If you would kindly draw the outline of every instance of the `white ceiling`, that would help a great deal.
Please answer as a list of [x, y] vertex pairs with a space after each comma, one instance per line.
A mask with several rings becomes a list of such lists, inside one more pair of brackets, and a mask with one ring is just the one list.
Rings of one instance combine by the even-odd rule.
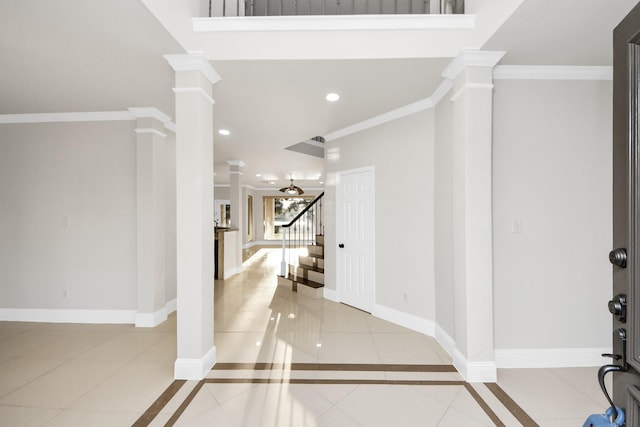
[[[228, 183], [228, 160], [240, 160], [245, 163], [243, 183], [260, 188], [278, 188], [286, 185], [291, 174], [302, 188], [319, 187], [318, 178], [323, 172], [323, 159], [289, 151], [284, 148], [315, 136], [321, 136], [430, 96], [441, 81], [440, 74], [451, 58], [411, 59], [307, 60], [243, 60], [213, 61], [212, 65], [223, 79], [214, 86], [214, 127], [231, 130], [230, 136], [214, 135], [216, 184]], [[23, 113], [97, 111], [123, 111], [130, 107], [156, 107], [173, 117], [173, 72], [161, 55], [185, 52], [140, 1], [126, 0], [19, 0], [2, 0], [0, 6], [3, 22], [0, 29], [0, 114]], [[549, 2], [542, 0], [525, 0], [523, 4], [486, 44], [484, 49], [508, 51], [502, 63], [517, 64], [610, 65], [610, 33], [613, 27], [634, 4], [636, 0], [602, 0]], [[330, 92], [338, 92], [342, 98], [336, 103], [328, 103], [323, 97]], [[264, 180], [276, 180], [275, 185], [265, 184]]]

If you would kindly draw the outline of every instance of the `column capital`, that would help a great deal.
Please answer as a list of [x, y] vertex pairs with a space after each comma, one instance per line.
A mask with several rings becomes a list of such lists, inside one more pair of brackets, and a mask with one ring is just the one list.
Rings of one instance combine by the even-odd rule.
[[167, 129], [175, 133], [175, 124], [170, 117], [160, 110], [156, 108], [152, 107], [144, 107], [140, 108], [128, 108], [128, 110], [134, 118], [139, 119], [144, 119], [149, 118], [154, 119], [160, 122]]
[[228, 160], [227, 163], [230, 166], [244, 167], [245, 165], [245, 163], [243, 161], [239, 160]]
[[463, 49], [445, 69], [442, 74], [443, 77], [449, 80], [455, 80], [462, 72], [466, 67], [494, 67], [502, 58], [506, 52], [502, 51], [482, 51], [475, 49]]
[[186, 54], [168, 54], [163, 57], [168, 61], [170, 65], [176, 72], [181, 71], [200, 71], [208, 80], [212, 85], [222, 79], [211, 65], [206, 55], [202, 52], [190, 52]]

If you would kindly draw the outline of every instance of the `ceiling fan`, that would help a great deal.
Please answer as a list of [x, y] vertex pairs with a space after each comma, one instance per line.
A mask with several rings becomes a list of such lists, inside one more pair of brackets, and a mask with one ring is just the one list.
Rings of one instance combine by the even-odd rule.
[[289, 193], [288, 194], [294, 195], [295, 194], [300, 195], [304, 194], [304, 192], [301, 188], [294, 185], [293, 182], [293, 178], [290, 178], [290, 185], [287, 187], [282, 188], [278, 191]]

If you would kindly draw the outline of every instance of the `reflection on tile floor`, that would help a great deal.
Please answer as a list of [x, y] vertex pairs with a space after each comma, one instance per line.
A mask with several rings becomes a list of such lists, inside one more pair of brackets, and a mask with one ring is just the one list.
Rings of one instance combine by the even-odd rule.
[[[146, 329], [125, 325], [85, 325], [0, 322], [0, 426], [132, 426], [170, 385], [176, 385], [157, 415], [141, 424], [164, 425], [168, 422], [186, 426], [459, 426], [514, 425], [581, 426], [588, 414], [602, 412], [607, 405], [598, 388], [595, 368], [498, 370], [498, 386], [533, 420], [519, 421], [491, 388], [483, 384], [465, 384], [457, 373], [433, 369], [406, 371], [389, 368], [396, 365], [450, 366], [451, 360], [434, 339], [373, 317], [352, 308], [326, 300], [312, 300], [277, 287], [278, 250], [261, 249], [245, 262], [243, 272], [225, 281], [215, 281], [214, 335], [218, 364], [206, 380], [175, 383], [172, 377], [175, 358], [175, 314], [158, 327]], [[371, 370], [340, 364], [369, 364]]]

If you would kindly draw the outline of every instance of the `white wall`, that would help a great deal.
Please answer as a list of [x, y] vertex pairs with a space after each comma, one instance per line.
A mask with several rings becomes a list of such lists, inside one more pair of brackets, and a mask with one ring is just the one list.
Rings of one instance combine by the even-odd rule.
[[166, 158], [165, 169], [166, 173], [165, 186], [165, 201], [166, 205], [165, 216], [166, 233], [165, 236], [165, 247], [166, 251], [165, 262], [165, 272], [166, 286], [165, 295], [167, 302], [175, 300], [177, 295], [176, 235], [176, 155], [175, 134], [172, 132], [167, 132], [166, 145]]
[[120, 122], [24, 124], [0, 125], [0, 308], [101, 309], [136, 309], [136, 246], [135, 121]]
[[435, 320], [434, 259], [434, 111], [430, 109], [327, 143], [326, 176], [326, 256], [325, 265], [327, 288], [336, 290], [335, 265], [335, 177], [337, 172], [356, 168], [375, 166], [375, 245], [376, 285], [375, 304], [424, 319]]
[[435, 319], [438, 325], [450, 337], [455, 337], [453, 258], [453, 129], [453, 115], [451, 99], [451, 90], [435, 108], [435, 127], [434, 170], [435, 174], [434, 189], [434, 262], [436, 313]]
[[[611, 81], [516, 81], [498, 80], [495, 84], [494, 113], [493, 191], [495, 343], [497, 349], [519, 349], [590, 348], [609, 347], [611, 338], [610, 317], [606, 305], [611, 293], [611, 270], [607, 255], [611, 247]], [[523, 228], [521, 233], [514, 233], [514, 221]]]

